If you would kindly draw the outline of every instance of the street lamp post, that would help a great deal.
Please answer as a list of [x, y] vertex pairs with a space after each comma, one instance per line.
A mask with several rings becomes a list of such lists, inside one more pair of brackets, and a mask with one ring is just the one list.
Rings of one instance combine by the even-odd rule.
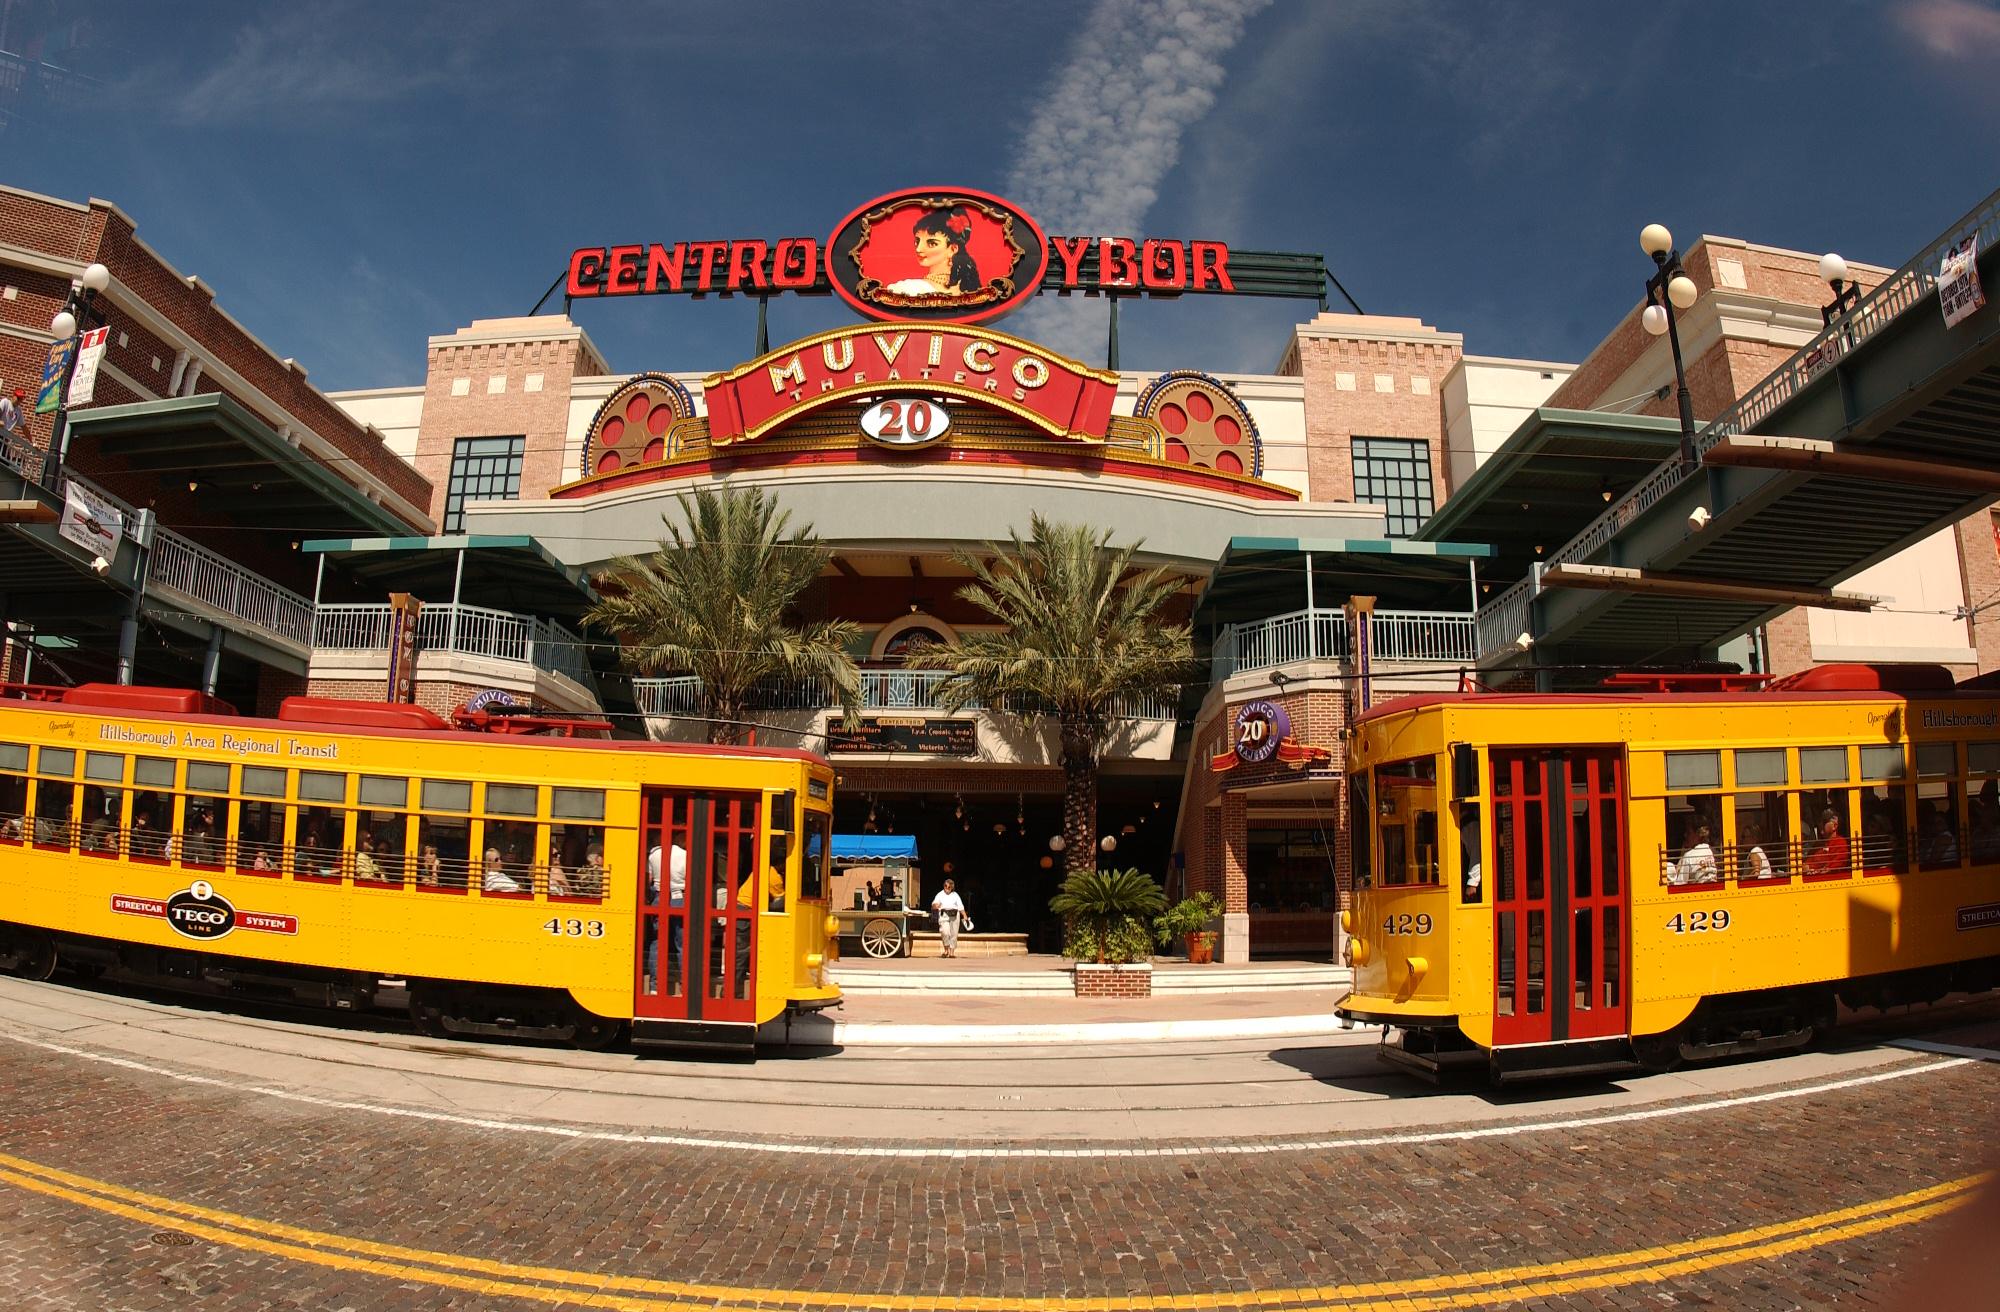
[[1829, 252], [1821, 257], [1818, 267], [1819, 274], [1830, 286], [1834, 299], [1821, 309], [1824, 326], [1830, 327], [1836, 319], [1852, 311], [1858, 303], [1861, 293], [1858, 283], [1850, 279], [1846, 261], [1838, 254]]
[[[97, 296], [109, 286], [110, 270], [101, 263], [92, 263], [84, 269], [79, 279], [73, 281], [65, 306], [51, 319], [50, 330], [58, 343], [76, 336], [81, 330], [96, 326], [104, 320], [95, 303]], [[44, 487], [55, 490], [65, 453], [67, 434], [67, 395], [81, 350], [72, 349], [65, 364], [57, 395], [57, 402], [41, 480]]]
[[1680, 456], [1682, 467], [1692, 467], [1695, 461], [1693, 412], [1678, 335], [1675, 311], [1691, 308], [1698, 298], [1698, 288], [1685, 271], [1669, 230], [1661, 224], [1648, 224], [1639, 236], [1642, 249], [1655, 261], [1656, 273], [1646, 284], [1646, 306], [1642, 313], [1642, 327], [1653, 336], [1668, 335], [1675, 373], [1681, 433]]

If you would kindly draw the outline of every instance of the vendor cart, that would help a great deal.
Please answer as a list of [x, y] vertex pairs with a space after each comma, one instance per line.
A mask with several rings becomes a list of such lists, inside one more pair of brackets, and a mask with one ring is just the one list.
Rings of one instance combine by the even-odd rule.
[[829, 909], [838, 922], [843, 948], [852, 943], [871, 958], [909, 957], [915, 921], [928, 917], [921, 904], [916, 839], [906, 835], [834, 835]]

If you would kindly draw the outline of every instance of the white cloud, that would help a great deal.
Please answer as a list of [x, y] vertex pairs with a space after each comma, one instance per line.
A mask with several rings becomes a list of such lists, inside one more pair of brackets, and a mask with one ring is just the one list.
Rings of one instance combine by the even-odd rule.
[[1932, 55], [1949, 60], [1989, 59], [2000, 53], [2000, 8], [1973, 0], [1914, 0], [1898, 9], [1896, 20], [1909, 36]]
[[[1269, 4], [1269, 0], [1101, 0], [1071, 45], [1068, 58], [1032, 119], [1011, 168], [1007, 193], [1053, 231], [1080, 235], [1135, 235], [1180, 155], [1184, 133], [1211, 111], [1226, 74], [1226, 57], [1241, 38], [1246, 21]], [[1103, 347], [1105, 310], [1102, 301], [1043, 298], [1022, 311], [1018, 330], [1074, 355], [1092, 357]]]

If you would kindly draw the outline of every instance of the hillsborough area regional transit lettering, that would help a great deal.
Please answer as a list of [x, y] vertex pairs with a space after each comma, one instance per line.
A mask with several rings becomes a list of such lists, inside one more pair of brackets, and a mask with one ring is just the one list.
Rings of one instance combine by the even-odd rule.
[[198, 732], [191, 728], [146, 728], [114, 723], [100, 725], [99, 740], [138, 746], [151, 746], [166, 750], [202, 750], [228, 752], [240, 756], [265, 756], [279, 758], [340, 759], [339, 743], [329, 740], [316, 741], [287, 736], [250, 737], [227, 731], [212, 733]]

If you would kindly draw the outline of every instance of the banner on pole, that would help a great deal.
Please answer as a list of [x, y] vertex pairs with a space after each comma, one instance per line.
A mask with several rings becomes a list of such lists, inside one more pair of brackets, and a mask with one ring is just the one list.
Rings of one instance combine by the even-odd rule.
[[49, 414], [58, 409], [63, 376], [77, 345], [77, 338], [73, 336], [53, 343], [50, 348], [34, 409], [35, 414]]
[[418, 625], [423, 603], [411, 594], [394, 592], [390, 596], [391, 613], [390, 618], [386, 700], [393, 703], [409, 703], [415, 700], [414, 682], [416, 669]]
[[1985, 306], [1985, 299], [1977, 271], [1978, 242], [1976, 233], [1966, 237], [1942, 259], [1939, 275], [1939, 290], [1940, 306], [1946, 326], [1951, 328]]
[[68, 391], [67, 407], [74, 408], [93, 402], [95, 383], [100, 365], [105, 355], [109, 332], [109, 328], [97, 328], [82, 334], [80, 341], [81, 349]]
[[71, 481], [64, 486], [64, 509], [58, 528], [60, 536], [108, 561], [115, 556], [124, 527], [124, 513], [104, 499]]

